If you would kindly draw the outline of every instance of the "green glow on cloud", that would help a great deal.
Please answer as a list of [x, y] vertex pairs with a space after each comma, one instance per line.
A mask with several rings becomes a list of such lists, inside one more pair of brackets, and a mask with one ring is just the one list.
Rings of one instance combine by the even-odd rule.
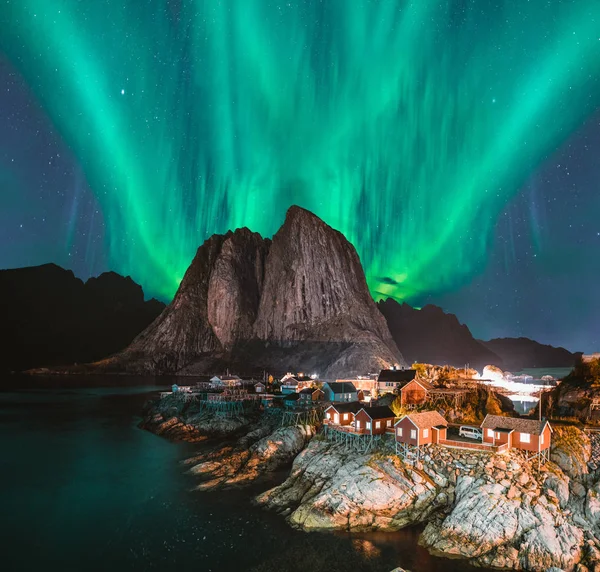
[[26, 78], [60, 132], [74, 150], [103, 209], [108, 228], [110, 262], [115, 270], [137, 279], [149, 294], [171, 298], [198, 245], [211, 234], [244, 225], [267, 236], [276, 231], [291, 203], [307, 207], [342, 232], [358, 247], [373, 295], [411, 300], [425, 293], [453, 289], [482, 269], [496, 216], [534, 168], [600, 106], [600, 4], [596, 0], [507, 2], [457, 1], [347, 0], [271, 2], [256, 0], [147, 2], [52, 0], [17, 0], [0, 6], [2, 26], [0, 46]]

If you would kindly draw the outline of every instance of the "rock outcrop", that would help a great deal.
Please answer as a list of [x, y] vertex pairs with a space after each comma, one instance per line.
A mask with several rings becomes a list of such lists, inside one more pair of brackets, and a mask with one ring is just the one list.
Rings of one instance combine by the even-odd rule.
[[[420, 542], [435, 554], [465, 558], [477, 566], [538, 571], [552, 569], [583, 572], [597, 569], [600, 544], [600, 484], [595, 475], [572, 469], [589, 460], [589, 450], [585, 450], [578, 459], [563, 463], [570, 475], [553, 462], [548, 462], [542, 471], [522, 453], [515, 451], [499, 455], [427, 446], [420, 461], [412, 465], [406, 464], [385, 450], [374, 454], [358, 455], [317, 437], [296, 458], [289, 478], [282, 484], [258, 496], [257, 503], [283, 514], [291, 525], [306, 530], [393, 530], [416, 523], [427, 523]], [[574, 442], [586, 443], [586, 438], [579, 433], [557, 440], [552, 457], [565, 461]]]
[[105, 369], [135, 372], [191, 374], [210, 373], [221, 363], [247, 371], [265, 369], [284, 372], [291, 367], [298, 370], [313, 371], [328, 377], [374, 371], [393, 364], [405, 364], [385, 322], [370, 295], [359, 258], [353, 246], [340, 234], [311, 213], [298, 207], [291, 207], [282, 226], [271, 242], [246, 229], [211, 237], [199, 249], [172, 302], [156, 320], [122, 354], [95, 366]]
[[202, 481], [196, 488], [203, 490], [243, 485], [254, 481], [289, 464], [307, 444], [314, 434], [315, 429], [311, 425], [283, 427], [276, 428], [267, 423], [254, 428], [232, 445], [227, 445], [210, 452], [199, 455], [187, 460], [186, 464], [190, 466], [190, 473], [201, 477]]
[[143, 289], [129, 277], [125, 278], [113, 272], [108, 272], [84, 282], [75, 277], [73, 273], [54, 264], [0, 271], [0, 311], [5, 339], [2, 344], [0, 360], [0, 371], [18, 371], [41, 366], [59, 366], [96, 360], [123, 349], [162, 312], [165, 306], [156, 300], [144, 301]]
[[600, 411], [595, 405], [600, 399], [600, 358], [578, 361], [571, 373], [553, 390], [548, 400], [548, 406], [553, 416], [577, 418], [584, 421], [590, 421], [597, 424], [600, 420]]
[[378, 302], [378, 308], [384, 316], [394, 340], [409, 363], [424, 363], [436, 365], [448, 365], [456, 367], [463, 367], [467, 364], [480, 371], [488, 364], [502, 366], [502, 359], [474, 338], [466, 325], [460, 323], [455, 315], [447, 313], [437, 306], [427, 305], [420, 309], [413, 308], [406, 303], [400, 304], [392, 299]]

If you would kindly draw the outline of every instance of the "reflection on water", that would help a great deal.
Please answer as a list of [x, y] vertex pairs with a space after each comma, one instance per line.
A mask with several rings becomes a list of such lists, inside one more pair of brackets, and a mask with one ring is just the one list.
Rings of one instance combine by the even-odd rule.
[[537, 399], [535, 400], [529, 400], [520, 398], [516, 398], [512, 396], [509, 396], [513, 403], [515, 411], [521, 415], [527, 415], [532, 409], [536, 407], [537, 403]]
[[0, 524], [0, 536], [4, 550], [2, 569], [11, 571], [54, 570], [117, 571], [121, 570], [270, 571], [388, 571], [399, 565], [416, 572], [451, 572], [474, 570], [460, 561], [433, 558], [417, 545], [419, 530], [411, 529], [397, 533], [341, 534], [304, 533], [291, 529], [281, 517], [251, 506], [251, 495], [265, 489], [268, 485], [217, 493], [194, 492], [195, 479], [186, 473], [180, 461], [196, 452], [201, 445], [174, 444], [136, 428], [143, 403], [159, 388], [154, 379], [110, 378], [9, 378], [0, 379], [0, 504], [3, 514]]

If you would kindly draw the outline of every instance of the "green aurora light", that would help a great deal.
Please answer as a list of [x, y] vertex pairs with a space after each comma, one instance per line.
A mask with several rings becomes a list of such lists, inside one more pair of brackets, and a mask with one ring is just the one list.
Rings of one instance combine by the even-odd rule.
[[374, 296], [416, 301], [421, 294], [453, 289], [482, 269], [496, 217], [531, 172], [600, 106], [600, 4], [597, 0], [533, 1], [332, 0], [320, 1], [217, 0], [141, 1], [13, 0], [0, 6], [0, 47], [20, 71], [78, 158], [103, 209], [111, 266], [143, 284], [147, 293], [169, 299], [173, 295], [198, 245], [211, 234], [244, 225], [267, 236], [276, 231], [291, 203], [310, 209], [347, 236], [358, 249]]

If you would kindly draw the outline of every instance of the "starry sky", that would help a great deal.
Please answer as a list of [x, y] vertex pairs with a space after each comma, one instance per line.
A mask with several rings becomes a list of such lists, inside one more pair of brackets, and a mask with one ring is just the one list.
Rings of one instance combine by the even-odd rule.
[[54, 261], [84, 278], [111, 269], [136, 279], [148, 295], [170, 300], [198, 245], [211, 234], [245, 225], [268, 237], [276, 231], [291, 203], [308, 208], [346, 235], [359, 251], [374, 298], [390, 297], [419, 306], [432, 302], [456, 314], [480, 338], [523, 335], [574, 350], [600, 350], [600, 4], [597, 0], [505, 1], [479, 0], [294, 0], [171, 0], [85, 2], [78, 0], [6, 0], [0, 6], [0, 268], [17, 267]]

